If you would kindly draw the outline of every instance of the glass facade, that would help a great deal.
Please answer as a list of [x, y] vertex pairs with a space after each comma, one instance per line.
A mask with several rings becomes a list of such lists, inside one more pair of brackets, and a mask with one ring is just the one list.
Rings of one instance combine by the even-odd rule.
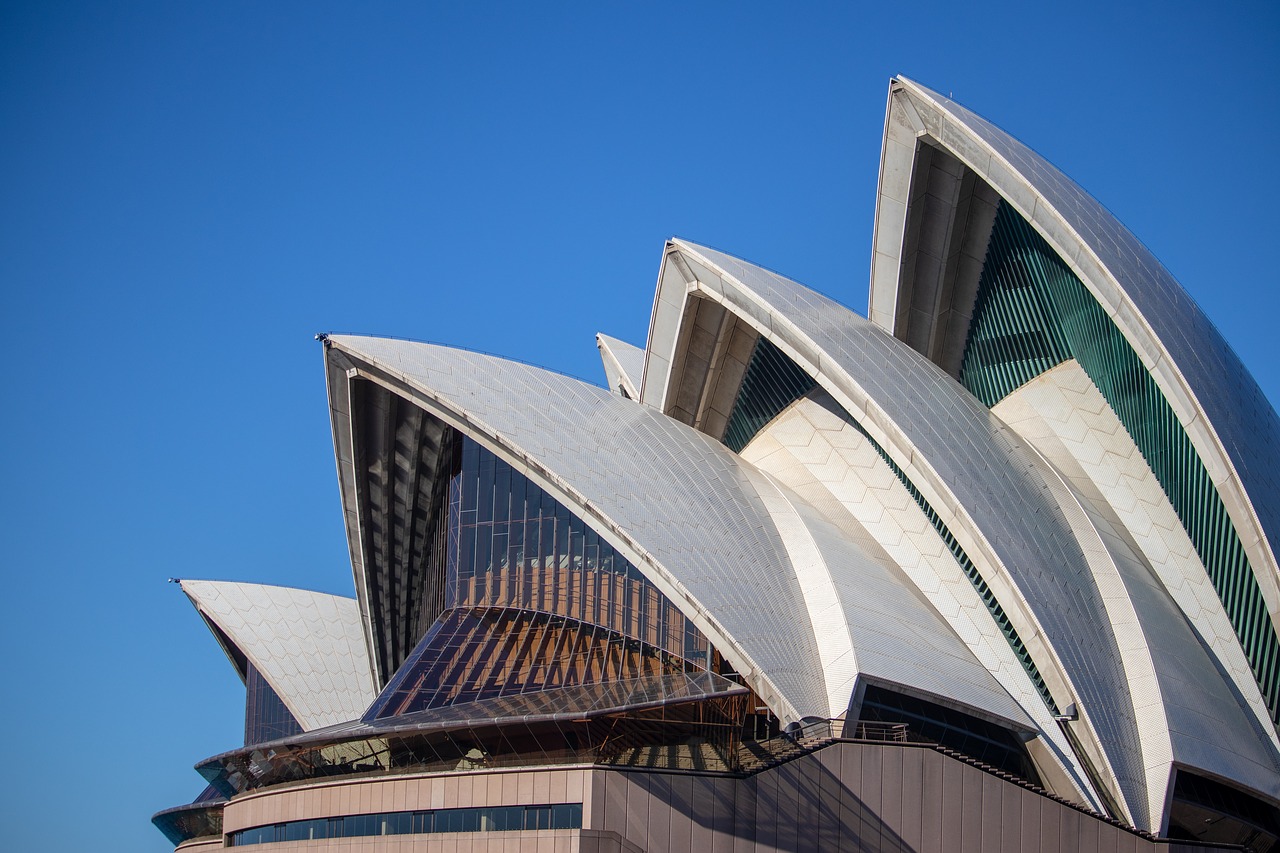
[[252, 664], [248, 662], [246, 677], [245, 745], [260, 744], [301, 733], [303, 729], [268, 682]]
[[655, 769], [732, 771], [737, 767], [735, 752], [745, 728], [772, 737], [778, 729], [754, 719], [749, 712], [759, 704], [748, 688], [704, 670], [589, 684], [474, 701], [465, 705], [430, 708], [407, 715], [315, 732], [266, 749], [244, 748], [202, 762], [196, 769], [225, 797], [274, 785], [340, 776], [489, 769], [562, 764], [642, 764]]
[[913, 735], [942, 745], [1037, 785], [1040, 780], [1022, 742], [1008, 729], [952, 708], [875, 686], [870, 684], [866, 689], [859, 717], [860, 721], [906, 724]]
[[196, 838], [206, 838], [222, 835], [224, 799], [220, 798], [215, 802], [203, 802], [199, 799], [188, 805], [161, 811], [152, 817], [152, 822], [166, 837], [175, 846]]
[[1169, 818], [1168, 836], [1176, 839], [1239, 845], [1246, 849], [1266, 853], [1280, 852], [1280, 809], [1241, 790], [1179, 767], [1176, 773], [1174, 789]]
[[1037, 232], [1004, 201], [997, 213], [979, 287], [961, 372], [962, 383], [985, 404], [991, 407], [1022, 385], [1065, 360], [1076, 359], [1126, 429], [1162, 487], [1205, 566], [1245, 652], [1274, 721], [1280, 722], [1280, 646], [1251, 565], [1210, 475], [1157, 384], [1100, 304]]
[[580, 829], [582, 825], [582, 803], [549, 805], [440, 809], [368, 814], [293, 821], [251, 828], [228, 834], [226, 840], [229, 847], [278, 842], [394, 835], [566, 829]]
[[447, 606], [365, 716], [366, 721], [456, 704], [569, 686], [687, 671], [730, 671], [705, 638], [659, 590], [585, 522], [512, 467], [473, 440], [459, 435], [450, 479], [444, 589]]

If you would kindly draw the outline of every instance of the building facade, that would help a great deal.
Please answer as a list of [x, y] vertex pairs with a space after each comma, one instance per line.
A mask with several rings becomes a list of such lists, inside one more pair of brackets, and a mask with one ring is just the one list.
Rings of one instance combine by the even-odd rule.
[[243, 583], [183, 581], [182, 586], [247, 685], [245, 744], [197, 765], [209, 788], [195, 801], [152, 818], [181, 851], [266, 844], [265, 850], [718, 850], [1067, 851], [1238, 848], [1280, 851], [1280, 568], [1280, 419], [1230, 347], [1167, 271], [1103, 207], [1031, 150], [963, 107], [904, 78], [890, 83], [876, 212], [868, 318], [769, 270], [680, 239], [666, 243], [645, 347], [598, 335], [607, 388], [487, 355], [400, 340], [322, 334], [335, 451], [356, 593], [352, 599]]

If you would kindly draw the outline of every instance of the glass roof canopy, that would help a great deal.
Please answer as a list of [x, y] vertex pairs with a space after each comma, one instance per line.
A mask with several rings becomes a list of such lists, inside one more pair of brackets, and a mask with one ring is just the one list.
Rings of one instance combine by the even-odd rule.
[[732, 755], [750, 707], [749, 689], [713, 672], [697, 671], [574, 686], [480, 700], [369, 721], [357, 721], [224, 753], [200, 763], [196, 769], [225, 796], [276, 784], [329, 776], [431, 769], [471, 769], [532, 764], [609, 763], [626, 759], [624, 752], [657, 745], [706, 745], [703, 769], [732, 770]]

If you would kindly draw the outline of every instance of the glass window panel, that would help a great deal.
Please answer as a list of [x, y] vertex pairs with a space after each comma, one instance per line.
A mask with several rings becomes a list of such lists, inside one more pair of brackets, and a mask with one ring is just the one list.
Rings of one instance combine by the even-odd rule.
[[564, 804], [551, 807], [551, 829], [572, 829], [581, 827], [581, 804]]
[[[514, 510], [520, 520], [467, 525], [457, 516], [449, 516], [446, 609], [419, 643], [365, 719], [376, 719], [476, 698], [536, 691], [571, 684], [707, 666], [706, 642], [646, 579], [582, 520], [468, 438], [460, 438], [461, 469], [457, 472], [464, 501], [473, 480], [480, 505], [519, 507], [536, 502], [544, 517], [525, 526], [523, 509]], [[500, 618], [463, 617], [474, 607], [516, 608]], [[554, 613], [574, 621], [543, 624], [538, 613]], [[650, 645], [623, 643], [627, 635]], [[502, 665], [494, 666], [493, 653], [500, 653]], [[630, 579], [619, 584], [610, 571]], [[661, 650], [674, 657], [665, 662]]]
[[296, 821], [285, 824], [284, 831], [284, 841], [302, 840], [323, 839], [328, 837], [329, 820], [326, 818], [313, 820]]

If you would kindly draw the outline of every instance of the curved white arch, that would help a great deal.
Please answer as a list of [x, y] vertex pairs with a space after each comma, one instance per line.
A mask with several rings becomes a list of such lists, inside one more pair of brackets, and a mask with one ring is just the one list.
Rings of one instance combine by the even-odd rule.
[[639, 389], [643, 375], [645, 351], [641, 348], [604, 334], [597, 332], [596, 339], [606, 377], [607, 385], [611, 391], [622, 394], [630, 399], [640, 399]]
[[[328, 370], [376, 381], [484, 445], [586, 520], [676, 604], [784, 722], [826, 713], [825, 683], [803, 599], [777, 531], [731, 455], [699, 434], [601, 388], [514, 362], [445, 347], [394, 340], [335, 335], [329, 338]], [[336, 366], [331, 353], [339, 352], [357, 366], [347, 369]], [[335, 418], [344, 417], [343, 401], [333, 401]], [[762, 574], [757, 566], [787, 569]], [[667, 499], [651, 505], [650, 496], [660, 494]], [[723, 581], [738, 576], [738, 585]]]

